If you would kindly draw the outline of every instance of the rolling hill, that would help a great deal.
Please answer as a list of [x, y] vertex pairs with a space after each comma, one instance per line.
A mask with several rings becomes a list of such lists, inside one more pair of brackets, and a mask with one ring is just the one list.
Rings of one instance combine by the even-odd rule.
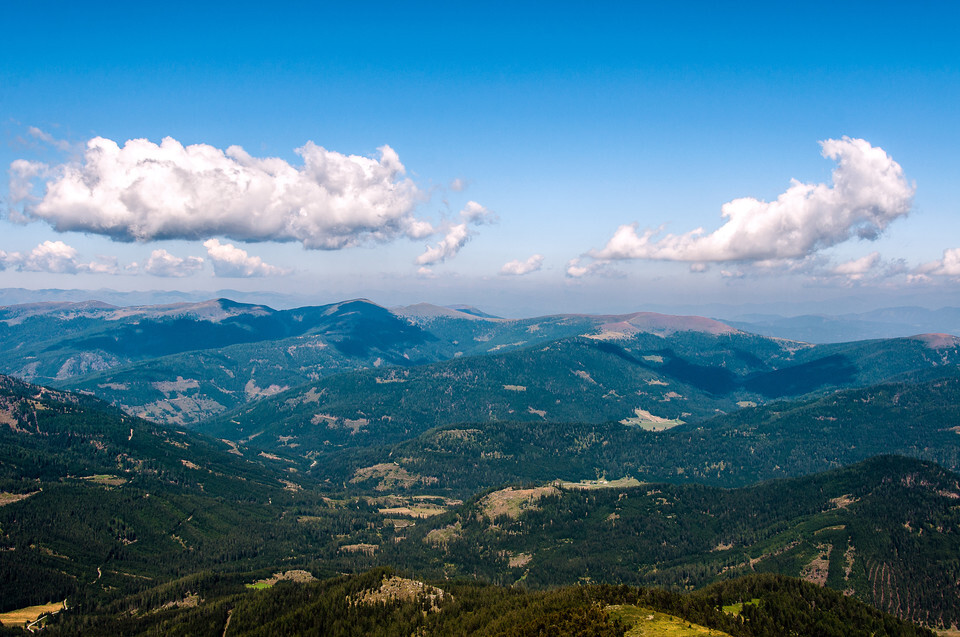
[[431, 428], [464, 423], [573, 423], [596, 425], [613, 422], [640, 429], [659, 431], [786, 398], [824, 395], [839, 388], [862, 386], [925, 374], [949, 373], [960, 360], [957, 338], [936, 336], [820, 346], [814, 346], [738, 333], [722, 334], [684, 331], [662, 336], [643, 332], [614, 340], [592, 337], [573, 337], [501, 353], [467, 357], [415, 367], [365, 370], [332, 376], [290, 390], [198, 425], [199, 429], [217, 437], [248, 441], [254, 446], [309, 456], [339, 447], [361, 447], [413, 438]]
[[62, 599], [104, 599], [152, 585], [182, 574], [216, 566], [221, 569], [252, 568], [261, 560], [272, 565], [280, 554], [306, 542], [296, 524], [278, 524], [279, 508], [296, 501], [304, 478], [289, 471], [290, 464], [240, 447], [131, 417], [93, 398], [51, 390], [0, 376], [0, 597], [0, 611]]
[[[550, 462], [537, 465], [534, 455], [507, 459], [494, 443], [477, 456], [552, 474], [548, 482], [504, 489], [499, 481], [475, 489], [463, 502], [448, 496], [457, 480], [500, 480], [507, 474], [452, 471], [430, 482], [390, 467], [354, 475], [345, 487], [328, 476], [320, 462], [309, 471], [297, 461], [132, 417], [91, 397], [60, 392], [0, 376], [0, 612], [66, 598], [69, 606], [48, 625], [52, 633], [114, 634], [159, 631], [168, 634], [222, 634], [228, 615], [254, 632], [276, 620], [296, 625], [312, 614], [310, 602], [326, 585], [286, 583], [389, 565], [407, 569], [418, 578], [471, 577], [538, 588], [588, 581], [696, 588], [715, 582], [728, 588], [706, 589], [692, 598], [650, 589], [617, 592], [608, 605], [638, 604], [636, 594], [665, 613], [746, 635], [785, 617], [742, 607], [742, 618], [730, 625], [720, 607], [781, 591], [766, 603], [794, 594], [838, 610], [838, 625], [854, 616], [902, 631], [916, 629], [789, 580], [724, 580], [753, 571], [802, 576], [852, 594], [901, 617], [931, 625], [954, 622], [960, 600], [948, 583], [957, 577], [958, 476], [931, 464], [888, 456], [829, 473], [732, 490], [704, 486], [605, 481], [583, 484], [553, 483], [572, 474], [567, 459], [581, 455], [595, 478], [597, 449], [613, 452], [616, 441], [580, 438], [579, 449], [556, 445]], [[849, 391], [849, 401], [824, 398], [797, 406], [796, 421], [863, 403], [882, 411], [891, 403], [908, 412], [928, 404], [921, 421], [933, 421], [956, 404], [957, 379], [924, 383]], [[470, 444], [460, 429], [430, 431], [423, 440], [440, 438]], [[443, 460], [465, 469], [478, 458], [446, 450]], [[771, 407], [755, 410], [757, 430], [781, 417]], [[277, 582], [278, 599], [246, 586]], [[397, 461], [414, 462], [417, 449], [396, 447]], [[289, 600], [290, 617], [281, 620], [273, 600]], [[616, 423], [621, 429], [651, 436], [651, 441], [675, 431], [647, 432]], [[737, 425], [720, 421], [709, 421], [720, 432]], [[621, 458], [644, 452], [624, 445]], [[474, 594], [486, 595], [461, 588], [461, 602]], [[459, 610], [441, 620], [454, 622]], [[363, 618], [379, 616], [359, 609]]]
[[312, 455], [312, 474], [376, 490], [383, 483], [391, 484], [399, 474], [414, 488], [427, 488], [439, 494], [467, 497], [480, 489], [506, 483], [631, 477], [642, 480], [738, 487], [765, 480], [806, 475], [858, 462], [880, 454], [893, 453], [934, 461], [952, 470], [960, 470], [960, 375], [953, 369], [948, 376], [920, 382], [886, 384], [837, 392], [815, 399], [779, 402], [657, 432], [618, 422], [540, 422], [509, 421], [455, 424], [432, 429], [409, 441], [375, 446], [325, 449]]
[[932, 464], [898, 457], [880, 456], [856, 465], [816, 475], [730, 490], [701, 486], [595, 481], [580, 483], [560, 482], [490, 491], [473, 498], [458, 509], [406, 528], [401, 542], [385, 542], [381, 549], [383, 561], [446, 577], [475, 576], [505, 585], [520, 584], [534, 588], [576, 583], [638, 584], [688, 590], [741, 575], [763, 572], [799, 577], [857, 598], [903, 618], [933, 626], [950, 626], [960, 621], [960, 600], [955, 583], [960, 573], [960, 476]]
[[167, 635], [244, 635], [319, 634], [341, 636], [381, 635], [389, 637], [404, 635], [445, 636], [488, 635], [495, 636], [584, 635], [614, 637], [645, 635], [669, 635], [677, 637], [774, 637], [815, 634], [824, 637], [932, 637], [934, 632], [903, 621], [833, 591], [788, 578], [769, 576], [744, 577], [692, 594], [629, 587], [579, 586], [539, 592], [456, 581], [434, 580], [426, 582], [399, 575], [388, 569], [375, 569], [365, 573], [306, 583], [283, 582], [255, 593], [238, 587], [199, 582], [206, 601], [194, 607], [172, 607], [156, 614], [76, 618], [62, 614], [49, 623], [45, 631], [56, 636], [80, 630], [89, 635], [112, 635], [119, 629], [126, 635], [147, 635], [162, 632]]
[[244, 344], [281, 341], [303, 336], [324, 336], [323, 343], [345, 357], [372, 358], [374, 352], [387, 357], [389, 362], [399, 362], [404, 347], [417, 347], [432, 338], [369, 301], [357, 300], [316, 307], [277, 311], [265, 306], [240, 304], [224, 298], [200, 303], [122, 308], [94, 302], [36, 304], [0, 308], [0, 344], [5, 345], [0, 369], [32, 381], [58, 381], [135, 362], [191, 351], [217, 349]]
[[[312, 420], [349, 421], [352, 434], [369, 425], [391, 440], [450, 422], [515, 419], [534, 421], [631, 419], [650, 425], [700, 421], [709, 416], [774, 399], [885, 381], [902, 374], [960, 362], [958, 339], [942, 335], [815, 346], [748, 334], [707, 318], [642, 313], [613, 316], [576, 314], [510, 320], [424, 304], [389, 310], [364, 300], [279, 311], [220, 299], [203, 303], [120, 308], [100, 303], [44, 303], [0, 308], [0, 371], [89, 393], [123, 407], [128, 413], [172, 424], [193, 425], [285, 392], [280, 417], [299, 429]], [[290, 409], [290, 400], [315, 404], [314, 394], [324, 394], [323, 411]], [[320, 435], [317, 440], [300, 442], [301, 447], [340, 443]], [[277, 436], [300, 436], [277, 424]], [[242, 413], [229, 415], [246, 431]], [[377, 429], [378, 420], [397, 424]], [[243, 438], [221, 430], [223, 437]]]

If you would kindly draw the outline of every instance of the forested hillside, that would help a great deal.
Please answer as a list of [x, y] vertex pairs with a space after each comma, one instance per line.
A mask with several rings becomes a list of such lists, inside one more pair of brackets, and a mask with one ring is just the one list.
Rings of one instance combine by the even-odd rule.
[[537, 588], [576, 583], [618, 583], [651, 585], [683, 590], [699, 589], [709, 583], [757, 572], [770, 572], [804, 578], [913, 621], [946, 626], [960, 622], [960, 599], [954, 585], [960, 574], [960, 476], [933, 465], [899, 457], [881, 456], [851, 467], [797, 479], [766, 482], [753, 487], [729, 490], [701, 486], [599, 481], [529, 485], [488, 492], [470, 500], [464, 506], [411, 527], [400, 544], [385, 541], [380, 550], [385, 561], [439, 576], [470, 575], [505, 585], [517, 584]]
[[85, 390], [79, 395], [0, 376], [0, 612], [59, 610], [44, 629], [55, 634], [239, 634], [376, 629], [385, 634], [529, 634], [584, 631], [600, 635], [638, 634], [644, 621], [729, 635], [848, 634], [852, 622], [870, 634], [926, 634], [892, 616], [934, 628], [960, 624], [960, 477], [960, 349], [956, 338], [942, 335], [815, 346], [746, 334], [698, 317], [576, 315], [509, 320], [425, 307], [392, 312], [363, 300], [288, 311], [220, 302], [182, 306], [122, 308], [91, 304], [6, 308], [0, 332], [10, 347], [4, 364]]
[[[588, 635], [606, 637], [643, 634], [698, 635], [741, 637], [781, 637], [785, 635], [818, 635], [824, 637], [933, 637], [933, 632], [904, 622], [833, 591], [787, 578], [767, 576], [742, 577], [691, 595], [646, 588], [598, 586], [569, 587], [543, 592], [441, 580], [423, 581], [402, 577], [388, 570], [378, 569], [356, 576], [345, 576], [312, 583], [281, 582], [263, 590], [250, 590], [226, 579], [208, 576], [175, 584], [181, 590], [190, 586], [205, 601], [194, 606], [173, 605], [151, 612], [130, 612], [120, 615], [92, 615], [82, 619], [61, 613], [44, 631], [49, 634], [113, 635], [120, 631], [127, 635], [275, 635], [316, 634], [340, 636], [493, 635], [520, 637], [547, 635]], [[143, 603], [142, 598], [131, 598], [130, 603]]]
[[343, 374], [305, 385], [200, 424], [199, 429], [216, 436], [237, 440], [257, 436], [250, 444], [265, 449], [293, 448], [301, 454], [412, 438], [430, 428], [465, 423], [527, 422], [541, 430], [542, 423], [598, 424], [617, 420], [643, 430], [661, 431], [686, 423], [701, 423], [713, 416], [792, 397], [824, 394], [842, 387], [867, 385], [919, 374], [951, 374], [960, 351], [954, 344], [937, 350], [921, 338], [814, 347], [739, 334], [723, 335], [683, 332], [663, 337], [644, 333], [614, 342], [583, 337], [564, 339], [535, 347], [408, 368], [375, 369]]
[[279, 573], [278, 580], [323, 577], [385, 565], [401, 567], [421, 578], [465, 577], [538, 589], [573, 583], [627, 583], [693, 589], [740, 574], [762, 571], [799, 576], [850, 594], [903, 617], [930, 625], [947, 625], [958, 618], [958, 598], [950, 584], [958, 575], [958, 477], [933, 465], [888, 456], [825, 474], [728, 491], [699, 485], [641, 484], [633, 480], [530, 485], [522, 489], [482, 488], [464, 503], [437, 493], [445, 484], [421, 480], [390, 465], [355, 477], [344, 486], [305, 474], [288, 460], [131, 418], [95, 400], [2, 379], [5, 426], [0, 432], [4, 506], [0, 507], [0, 562], [4, 594], [0, 612], [67, 598], [63, 621], [102, 622], [135, 608], [219, 607], [197, 601], [200, 584], [221, 592]]
[[923, 382], [883, 384], [868, 388], [840, 391], [821, 398], [796, 402], [780, 402], [716, 417], [697, 425], [684, 425], [658, 432], [619, 422], [593, 424], [580, 422], [492, 422], [466, 423], [433, 429], [412, 440], [381, 446], [356, 447], [321, 451], [309, 455], [315, 463], [309, 471], [317, 477], [376, 487], [385, 477], [371, 468], [390, 465], [394, 474], [404, 473], [410, 486], [464, 498], [481, 488], [512, 482], [632, 477], [642, 480], [708, 484], [729, 487], [747, 485], [761, 480], [809, 474], [857, 462], [879, 454], [894, 453], [935, 461], [952, 470], [960, 469], [960, 437], [957, 433], [960, 398], [960, 375], [950, 369], [949, 376]]

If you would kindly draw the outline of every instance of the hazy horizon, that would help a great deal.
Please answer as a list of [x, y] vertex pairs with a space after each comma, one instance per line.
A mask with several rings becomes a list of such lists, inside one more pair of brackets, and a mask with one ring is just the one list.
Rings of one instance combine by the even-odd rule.
[[441, 307], [471, 307], [499, 317], [515, 319], [561, 314], [617, 315], [644, 312], [679, 315], [696, 315], [721, 319], [734, 320], [765, 315], [787, 318], [805, 316], [841, 317], [902, 308], [919, 308], [929, 311], [956, 308], [948, 303], [926, 303], [921, 299], [903, 299], [908, 302], [896, 304], [884, 303], [883, 298], [849, 297], [840, 301], [828, 299], [818, 302], [731, 303], [671, 304], [638, 302], [634, 307], [627, 301], [610, 304], [585, 305], [561, 304], [540, 306], [532, 304], [507, 304], [492, 298], [482, 303], [472, 299], [457, 299], [456, 295], [436, 300], [409, 297], [395, 293], [349, 294], [338, 296], [281, 293], [263, 290], [243, 291], [227, 288], [215, 290], [119, 290], [103, 288], [93, 290], [48, 288], [44, 289], [0, 288], [0, 307], [41, 302], [71, 302], [98, 301], [118, 306], [157, 305], [183, 302], [194, 303], [222, 298], [246, 304], [260, 304], [279, 310], [336, 303], [356, 299], [364, 299], [390, 309], [426, 304]]

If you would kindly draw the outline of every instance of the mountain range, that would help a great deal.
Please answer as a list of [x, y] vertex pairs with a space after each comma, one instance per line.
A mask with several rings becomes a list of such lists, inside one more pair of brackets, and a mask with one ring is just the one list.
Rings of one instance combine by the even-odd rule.
[[[697, 623], [723, 634], [784, 634], [861, 619], [873, 634], [925, 634], [916, 625], [944, 628], [959, 624], [960, 486], [960, 338], [939, 334], [820, 344], [759, 335], [714, 319], [641, 312], [623, 315], [575, 314], [504, 320], [472, 307], [409, 306], [390, 310], [363, 299], [283, 310], [222, 300], [124, 308], [99, 302], [41, 303], [0, 307], [0, 490], [0, 614], [66, 598], [68, 608], [45, 620], [50, 633], [257, 634], [258, 626], [305, 626], [314, 601], [363, 625], [380, 612], [332, 602], [328, 595], [387, 595], [397, 605], [380, 619], [437, 635], [465, 618], [437, 593], [397, 598], [388, 590], [453, 591], [454, 598], [500, 607], [502, 591], [528, 590], [518, 622], [541, 622], [542, 604], [558, 604], [555, 619], [624, 634], [645, 608], [665, 622]], [[548, 602], [534, 590], [604, 584], [585, 605], [562, 592]], [[824, 607], [797, 614], [812, 594]], [[465, 580], [488, 583], [488, 588], [459, 588]]]

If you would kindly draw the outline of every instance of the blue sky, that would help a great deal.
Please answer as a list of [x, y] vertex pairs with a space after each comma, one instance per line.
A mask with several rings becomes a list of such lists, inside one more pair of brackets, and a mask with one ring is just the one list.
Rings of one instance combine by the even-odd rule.
[[[615, 312], [717, 303], [804, 304], [815, 310], [915, 303], [935, 307], [960, 303], [960, 142], [960, 47], [954, 32], [960, 12], [955, 3], [807, 3], [793, 7], [720, 3], [611, 4], [598, 8], [550, 3], [449, 6], [443, 4], [171, 3], [159, 8], [104, 3], [94, 8], [66, 3], [24, 2], [4, 6], [7, 28], [0, 63], [0, 162], [11, 171], [2, 196], [0, 287], [217, 290], [224, 288], [289, 292], [319, 302], [363, 295], [388, 305], [419, 302], [470, 303], [508, 315], [568, 311]], [[263, 178], [276, 195], [260, 204], [208, 180], [210, 169]], [[110, 166], [92, 166], [88, 144], [98, 137], [115, 143], [120, 159]], [[739, 223], [724, 227], [723, 205], [743, 197], [772, 203], [743, 211]], [[189, 151], [158, 146], [169, 136], [179, 146], [203, 145], [221, 156], [198, 168]], [[339, 179], [362, 165], [376, 173], [363, 181]], [[295, 187], [262, 161], [280, 158]], [[116, 186], [97, 193], [75, 190], [99, 180]], [[121, 181], [141, 169], [150, 189]], [[198, 195], [182, 210], [178, 186]], [[838, 140], [833, 159], [822, 156], [825, 140]], [[394, 170], [383, 148], [387, 145], [406, 172]], [[793, 180], [825, 191], [790, 191]], [[326, 206], [315, 195], [339, 191]], [[128, 139], [151, 142], [134, 153]], [[387, 203], [373, 212], [362, 208], [374, 200]], [[321, 168], [307, 171], [305, 151]], [[249, 161], [226, 151], [240, 145]]]

